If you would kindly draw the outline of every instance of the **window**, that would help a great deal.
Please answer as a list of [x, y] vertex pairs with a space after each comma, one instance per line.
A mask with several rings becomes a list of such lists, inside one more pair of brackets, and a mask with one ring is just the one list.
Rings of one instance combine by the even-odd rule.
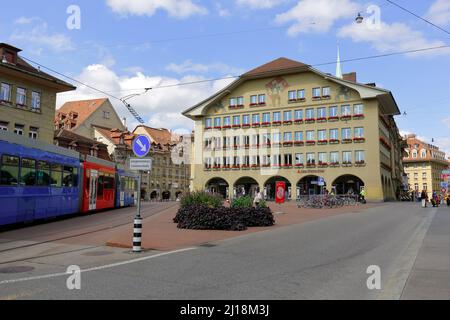
[[3, 155], [1, 159], [0, 176], [0, 184], [3, 185], [11, 186], [15, 186], [18, 184], [19, 176], [19, 157], [10, 156], [6, 155]]
[[288, 166], [292, 166], [292, 154], [285, 154], [284, 157], [284, 165]]
[[315, 163], [315, 153], [308, 153], [307, 152], [306, 157], [307, 164], [312, 165], [316, 164]]
[[357, 127], [355, 128], [354, 129], [354, 137], [357, 138], [364, 138], [364, 128], [362, 127]]
[[351, 139], [351, 128], [342, 128], [342, 139]]
[[336, 106], [333, 106], [329, 107], [329, 116], [332, 117], [337, 117], [338, 115], [338, 107]]
[[38, 161], [37, 165], [37, 186], [50, 186], [51, 182], [50, 171], [50, 165], [48, 162], [42, 161]]
[[331, 152], [330, 155], [330, 162], [335, 164], [339, 163], [339, 152]]
[[313, 98], [316, 98], [321, 97], [321, 88], [313, 88], [312, 92], [313, 94]]
[[249, 125], [250, 123], [250, 115], [243, 115], [243, 124], [245, 125]]
[[271, 156], [269, 155], [263, 155], [262, 158], [262, 165], [265, 166], [270, 166], [271, 162]]
[[314, 141], [315, 139], [314, 131], [310, 130], [311, 131], [306, 131], [306, 140], [309, 141]]
[[214, 160], [214, 167], [219, 167], [221, 164], [221, 158], [219, 157], [215, 157]]
[[327, 140], [326, 131], [327, 130], [319, 130], [318, 133], [318, 139], [319, 141], [323, 141]]
[[278, 133], [274, 133], [273, 136], [273, 142], [276, 144], [281, 142], [281, 133], [277, 132]]
[[103, 111], [103, 118], [106, 119], [110, 119], [110, 112], [106, 111]]
[[295, 164], [298, 165], [303, 164], [304, 160], [303, 158], [303, 154], [302, 153], [298, 153], [296, 154], [295, 155]]
[[260, 157], [255, 155], [251, 157], [253, 158], [252, 159], [251, 164], [255, 165], [259, 165], [260, 163]]
[[260, 104], [265, 104], [266, 102], [266, 95], [264, 94], [262, 94], [258, 96], [259, 105]]
[[64, 166], [63, 169], [63, 178], [62, 183], [63, 187], [76, 187], [78, 184], [78, 174], [77, 168], [72, 167], [68, 166]]
[[276, 122], [280, 122], [281, 120], [281, 112], [274, 112], [273, 115], [273, 121]]
[[221, 119], [222, 118], [218, 117], [214, 119], [214, 126], [216, 127], [220, 127], [221, 125]]
[[24, 133], [24, 126], [22, 125], [16, 124], [15, 126], [14, 133], [18, 135], [21, 135], [21, 137]]
[[341, 115], [343, 116], [347, 116], [351, 115], [351, 112], [350, 105], [345, 105], [341, 106]]
[[22, 88], [17, 88], [16, 95], [16, 104], [22, 105], [26, 105], [26, 90]]
[[243, 136], [243, 141], [244, 145], [250, 145], [250, 136]]
[[351, 163], [352, 159], [352, 152], [348, 151], [345, 151], [341, 154], [343, 154], [342, 159], [344, 163]]
[[205, 121], [205, 127], [207, 128], [211, 128], [212, 126], [212, 119], [210, 118], [206, 118]]
[[223, 124], [225, 126], [229, 126], [231, 125], [231, 121], [229, 115], [228, 117], [224, 117]]
[[314, 109], [310, 108], [311, 109], [306, 109], [306, 120], [314, 120]]
[[339, 138], [339, 130], [337, 129], [330, 129], [330, 139], [333, 140], [338, 140]]
[[231, 137], [223, 137], [223, 147], [225, 148], [230, 147], [231, 143]]
[[1, 83], [0, 92], [0, 100], [10, 102], [11, 94], [11, 87], [10, 85], [5, 83]]
[[240, 137], [238, 136], [234, 136], [233, 139], [233, 145], [234, 147], [238, 147], [240, 144]]
[[423, 183], [423, 188], [426, 192], [428, 190], [427, 187], [427, 183]]
[[323, 87], [322, 90], [322, 96], [325, 97], [329, 97], [330, 95], [330, 87]]
[[34, 109], [40, 109], [41, 105], [41, 94], [37, 92], [33, 91], [32, 94], [31, 108]]
[[250, 98], [250, 103], [251, 105], [255, 105], [258, 104], [258, 96], [256, 95], [251, 95]]
[[239, 106], [243, 106], [244, 104], [244, 97], [238, 97], [237, 100], [237, 105]]
[[238, 156], [234, 156], [233, 159], [233, 165], [235, 166], [239, 166], [240, 164], [240, 157]]
[[240, 125], [240, 116], [233, 116], [233, 125], [237, 126]]
[[293, 101], [297, 100], [297, 91], [293, 90], [295, 91], [289, 91], [288, 93], [288, 97], [289, 101]]
[[30, 139], [37, 139], [38, 137], [38, 133], [39, 129], [35, 127], [30, 127], [29, 136]]
[[262, 138], [263, 144], [270, 144], [271, 142], [270, 134], [266, 134], [268, 133], [264, 134], [263, 133]]
[[235, 98], [230, 98], [229, 103], [230, 107], [233, 107], [237, 105], [237, 99]]
[[252, 136], [252, 142], [254, 146], [255, 144], [255, 146], [260, 144], [260, 136], [256, 134]]
[[428, 173], [424, 172], [422, 174], [422, 179], [425, 180], [427, 179], [427, 174]]
[[327, 153], [325, 152], [322, 152], [318, 153], [318, 161], [319, 165], [323, 164], [327, 164], [328, 160], [327, 162]]
[[355, 161], [361, 163], [361, 162], [365, 162], [365, 152], [363, 151], [355, 151]]
[[242, 159], [243, 160], [242, 163], [243, 165], [248, 166], [250, 165], [250, 157], [246, 155], [247, 156], [243, 156]]
[[6, 122], [0, 121], [0, 130], [4, 131], [8, 131], [8, 124], [10, 123]]
[[303, 118], [303, 110], [295, 110], [294, 115], [296, 121], [298, 120], [302, 120]]
[[421, 150], [421, 158], [426, 158], [426, 150]]
[[292, 121], [292, 111], [284, 111], [284, 121]]
[[263, 113], [263, 123], [269, 123], [270, 121], [270, 113]]
[[297, 99], [301, 99], [301, 100], [305, 99], [305, 90], [303, 89], [299, 90], [297, 92]]
[[280, 166], [281, 164], [281, 155], [279, 154], [274, 154], [272, 157], [273, 161], [272, 159], [272, 164], [275, 166]]
[[255, 124], [259, 124], [260, 122], [260, 115], [258, 114], [253, 114], [252, 117], [252, 123]]
[[412, 156], [413, 158], [417, 158], [417, 150], [413, 150], [412, 152]]
[[317, 116], [318, 118], [322, 118], [322, 119], [326, 118], [327, 114], [326, 116], [326, 108], [324, 107], [320, 107], [322, 108], [318, 108], [317, 112]]
[[363, 115], [364, 113], [364, 105], [362, 104], [355, 104], [354, 107], [354, 115]]
[[62, 166], [58, 164], [52, 164], [51, 167], [51, 186], [54, 187], [61, 187], [62, 185]]
[[291, 142], [292, 140], [292, 132], [285, 132], [284, 135], [284, 142]]
[[303, 141], [303, 131], [298, 131], [296, 132], [295, 133], [295, 141], [297, 142], [299, 141]]

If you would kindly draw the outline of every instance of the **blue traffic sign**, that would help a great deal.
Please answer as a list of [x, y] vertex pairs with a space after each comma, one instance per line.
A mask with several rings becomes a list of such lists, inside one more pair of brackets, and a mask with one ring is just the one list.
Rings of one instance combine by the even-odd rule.
[[149, 153], [151, 144], [150, 140], [147, 136], [143, 135], [141, 135], [134, 139], [132, 147], [134, 153], [137, 157], [141, 158], [145, 157]]

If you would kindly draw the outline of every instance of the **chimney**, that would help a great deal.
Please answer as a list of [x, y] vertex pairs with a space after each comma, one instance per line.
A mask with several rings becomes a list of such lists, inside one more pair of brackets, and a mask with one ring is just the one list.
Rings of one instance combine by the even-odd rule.
[[127, 119], [125, 117], [121, 120], [123, 120], [123, 126], [125, 127], [125, 131], [127, 131]]
[[356, 72], [353, 72], [349, 73], [343, 74], [343, 80], [354, 82], [357, 82], [357, 76]]

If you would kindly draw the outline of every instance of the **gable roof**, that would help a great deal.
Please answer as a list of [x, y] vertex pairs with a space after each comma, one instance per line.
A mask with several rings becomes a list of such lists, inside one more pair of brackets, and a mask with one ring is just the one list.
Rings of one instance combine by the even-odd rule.
[[274, 60], [251, 70], [243, 74], [243, 76], [251, 76], [260, 75], [276, 71], [280, 71], [284, 70], [287, 71], [291, 69], [304, 68], [310, 67], [302, 62], [300, 62], [282, 57]]
[[60, 109], [56, 110], [55, 121], [59, 120], [58, 119], [58, 113], [68, 114], [71, 112], [76, 112], [78, 115], [76, 122], [76, 128], [81, 124], [90, 116], [101, 106], [109, 100], [106, 98], [101, 99], [84, 100], [78, 101], [74, 101], [66, 102]]
[[356, 91], [360, 94], [362, 99], [367, 99], [374, 98], [378, 99], [380, 103], [386, 107], [386, 111], [393, 115], [399, 115], [400, 111], [391, 91], [384, 89], [350, 81], [338, 78], [329, 74], [326, 74], [304, 63], [281, 57], [254, 69], [242, 75], [236, 80], [221, 90], [197, 104], [182, 112], [183, 115], [194, 120], [205, 115], [206, 110], [209, 106], [213, 105], [232, 92], [236, 88], [243, 83], [250, 80], [266, 77], [270, 77], [303, 72], [312, 72], [326, 79], [352, 89]]
[[135, 133], [138, 128], [141, 127], [145, 130], [154, 143], [163, 145], [172, 144], [173, 142], [172, 136], [171, 132], [167, 129], [163, 128], [154, 128], [142, 125], [140, 125], [132, 132]]
[[72, 131], [64, 129], [59, 129], [55, 131], [55, 138], [60, 138], [84, 143], [89, 144], [95, 146], [102, 146], [106, 147], [106, 145], [105, 144], [100, 142], [80, 135], [75, 133]]
[[111, 129], [103, 127], [98, 126], [94, 126], [94, 129], [104, 137], [110, 141], [112, 143], [116, 145], [120, 143], [120, 139], [123, 135], [124, 141], [124, 143], [129, 146], [131, 146], [135, 136], [134, 134], [128, 131], [123, 131], [119, 129]]

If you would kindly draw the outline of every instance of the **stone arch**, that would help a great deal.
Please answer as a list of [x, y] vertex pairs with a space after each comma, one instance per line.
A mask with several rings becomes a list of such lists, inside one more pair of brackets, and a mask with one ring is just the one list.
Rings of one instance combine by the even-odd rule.
[[282, 176], [273, 176], [266, 180], [263, 186], [263, 190], [264, 196], [265, 199], [270, 201], [275, 200], [275, 190], [276, 182], [278, 181], [282, 181], [286, 183], [286, 199], [288, 200], [292, 198], [292, 183], [286, 178]]
[[[324, 178], [316, 175], [307, 175], [303, 177], [297, 182], [296, 188], [297, 186], [297, 197], [299, 196], [314, 195], [322, 194], [327, 186], [326, 181]], [[323, 180], [323, 184], [322, 186], [322, 182]]]
[[244, 176], [245, 177], [241, 177], [236, 180], [233, 186], [236, 197], [239, 197], [245, 195], [249, 195], [253, 198], [260, 187], [258, 182], [253, 178], [252, 177]]
[[230, 184], [224, 179], [219, 177], [214, 177], [206, 182], [205, 187], [206, 191], [219, 194], [225, 199], [228, 198]]
[[358, 194], [360, 193], [361, 187], [365, 187], [365, 183], [362, 179], [355, 175], [347, 174], [345, 174], [338, 177], [333, 181], [332, 186], [337, 188], [336, 189], [337, 194], [346, 194], [353, 191], [353, 193]]

